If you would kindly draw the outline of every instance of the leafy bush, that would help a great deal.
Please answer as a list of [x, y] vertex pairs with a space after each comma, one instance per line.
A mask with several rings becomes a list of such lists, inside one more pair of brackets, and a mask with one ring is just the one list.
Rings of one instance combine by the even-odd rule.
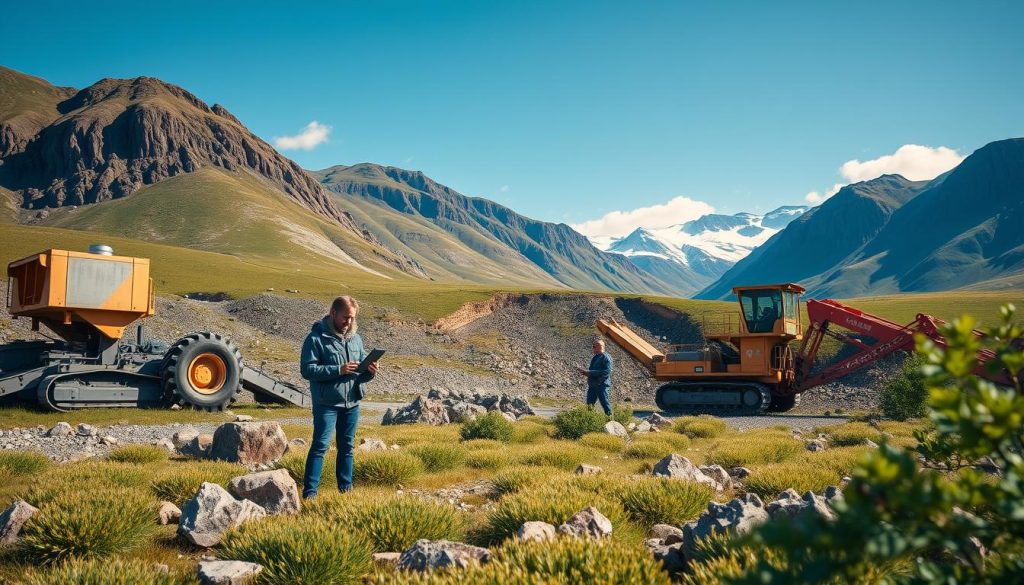
[[512, 463], [510, 455], [504, 449], [483, 449], [481, 450], [471, 451], [466, 454], [466, 465], [471, 468], [478, 469], [497, 470], [506, 467]]
[[554, 418], [557, 438], [576, 440], [588, 433], [602, 432], [608, 419], [603, 413], [591, 407], [584, 405], [578, 405], [572, 408], [561, 411]]
[[630, 519], [646, 527], [660, 523], [679, 525], [696, 518], [707, 506], [713, 495], [712, 488], [693, 482], [651, 477], [627, 483], [618, 491], [617, 495]]
[[924, 381], [924, 375], [921, 369], [923, 363], [921, 359], [915, 356], [904, 362], [900, 374], [887, 382], [883, 387], [879, 395], [881, 411], [886, 417], [899, 421], [922, 417], [926, 414], [927, 392]]
[[637, 441], [635, 440], [626, 448], [623, 454], [625, 457], [633, 459], [660, 459], [674, 452], [675, 450], [672, 445], [664, 441], [652, 440]]
[[612, 413], [610, 420], [618, 422], [624, 426], [624, 427], [633, 421], [633, 408], [622, 404], [614, 404], [612, 407]]
[[764, 498], [769, 498], [773, 499], [786, 489], [792, 488], [801, 494], [809, 490], [819, 493], [830, 485], [838, 485], [842, 477], [841, 473], [824, 466], [809, 465], [802, 461], [798, 462], [797, 461], [764, 465], [754, 468], [744, 482], [746, 491], [755, 493]]
[[625, 448], [626, 444], [625, 440], [619, 437], [602, 432], [595, 432], [583, 435], [580, 439], [580, 443], [584, 446], [598, 449], [609, 452], [616, 453], [622, 452]]
[[462, 423], [460, 432], [462, 440], [483, 439], [490, 439], [507, 443], [512, 440], [514, 431], [513, 424], [509, 421], [498, 411], [491, 411], [472, 420]]
[[382, 585], [493, 585], [499, 583], [506, 585], [524, 585], [568, 583], [583, 583], [601, 585], [669, 585], [671, 581], [659, 562], [654, 560], [642, 547], [628, 545], [611, 540], [596, 541], [583, 539], [561, 538], [551, 542], [528, 542], [510, 541], [498, 549], [489, 563], [457, 571], [409, 572], [395, 572], [381, 575], [377, 581]]
[[825, 432], [829, 435], [831, 443], [836, 446], [846, 446], [863, 445], [869, 440], [877, 443], [881, 441], [881, 432], [868, 424], [863, 422], [851, 422], [826, 428]]
[[360, 584], [362, 575], [370, 570], [372, 563], [372, 548], [359, 533], [341, 529], [334, 523], [304, 516], [278, 517], [246, 523], [225, 533], [219, 557], [262, 564], [263, 570], [257, 578], [257, 583], [312, 583], [332, 585]]
[[517, 421], [514, 425], [514, 430], [511, 442], [519, 444], [534, 443], [548, 438], [548, 433], [547, 426], [531, 421]]
[[556, 467], [565, 470], [573, 470], [579, 465], [587, 460], [591, 456], [588, 452], [577, 445], [569, 443], [552, 443], [529, 448], [521, 452], [518, 461], [523, 465]]
[[423, 471], [423, 465], [418, 458], [405, 453], [393, 451], [362, 453], [354, 459], [353, 481], [373, 485], [384, 485], [393, 486], [406, 483]]
[[465, 460], [465, 453], [458, 445], [436, 444], [434, 445], [426, 444], [424, 445], [416, 445], [409, 448], [408, 452], [417, 458], [421, 461], [425, 470], [430, 473], [448, 470], [457, 468], [463, 464]]
[[0, 453], [0, 470], [10, 471], [10, 475], [15, 476], [35, 475], [44, 471], [50, 466], [50, 462], [49, 458], [42, 454], [29, 451], [5, 451]]
[[136, 559], [81, 559], [73, 558], [47, 570], [32, 570], [19, 581], [23, 585], [134, 585], [144, 583], [148, 585], [186, 585], [194, 582], [192, 578], [178, 573], [163, 573], [155, 567], [154, 563]]
[[109, 461], [137, 464], [144, 464], [167, 460], [167, 451], [162, 447], [151, 445], [126, 445], [113, 450], [108, 457]]
[[58, 562], [71, 557], [106, 557], [125, 553], [143, 544], [156, 528], [155, 519], [156, 509], [155, 502], [134, 490], [107, 486], [104, 490], [58, 496], [43, 506], [24, 527], [20, 546], [26, 557], [34, 562], [46, 564]]
[[768, 463], [778, 463], [789, 459], [805, 450], [804, 444], [785, 433], [773, 431], [761, 431], [727, 438], [714, 444], [708, 452], [707, 460], [727, 468], [737, 466], [744, 466]]
[[709, 415], [702, 415], [698, 416], [680, 417], [673, 428], [678, 433], [684, 434], [690, 438], [714, 438], [723, 434], [727, 429], [726, 423], [722, 420]]

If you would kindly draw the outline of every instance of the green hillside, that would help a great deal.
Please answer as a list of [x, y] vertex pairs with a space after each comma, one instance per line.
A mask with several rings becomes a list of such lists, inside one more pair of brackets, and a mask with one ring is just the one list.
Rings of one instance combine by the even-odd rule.
[[0, 65], [0, 121], [6, 121], [21, 115], [37, 122], [40, 127], [60, 116], [56, 105], [71, 95], [71, 91], [64, 88], [58, 88], [37, 77], [25, 75]]

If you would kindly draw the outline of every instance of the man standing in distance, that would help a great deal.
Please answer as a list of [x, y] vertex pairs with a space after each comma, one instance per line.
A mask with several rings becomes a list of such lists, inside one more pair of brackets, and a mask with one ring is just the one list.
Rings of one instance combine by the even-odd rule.
[[586, 402], [588, 406], [593, 406], [595, 402], [600, 401], [601, 406], [607, 416], [612, 415], [608, 392], [611, 384], [611, 376], [613, 365], [611, 357], [605, 351], [605, 345], [603, 339], [598, 338], [593, 341], [593, 355], [588, 369], [577, 367], [577, 371], [588, 379], [588, 384]]
[[356, 373], [358, 364], [366, 355], [362, 340], [357, 331], [358, 302], [350, 296], [340, 296], [334, 300], [327, 315], [313, 325], [303, 344], [300, 356], [300, 374], [310, 382], [310, 391], [312, 400], [313, 436], [305, 467], [303, 486], [303, 498], [316, 497], [322, 472], [323, 460], [328, 450], [332, 435], [337, 434], [337, 451], [336, 472], [338, 489], [343, 492], [351, 490], [355, 433], [359, 415], [359, 402], [364, 396], [363, 384], [374, 377], [378, 370], [377, 363], [370, 364], [366, 372]]

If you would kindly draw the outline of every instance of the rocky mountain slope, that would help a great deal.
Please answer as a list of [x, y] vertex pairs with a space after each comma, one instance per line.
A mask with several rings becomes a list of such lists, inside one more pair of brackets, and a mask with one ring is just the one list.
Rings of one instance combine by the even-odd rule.
[[717, 299], [729, 296], [732, 285], [788, 281], [806, 285], [810, 295], [844, 297], [901, 292], [950, 290], [962, 287], [985, 288], [985, 281], [993, 281], [992, 288], [1005, 288], [1000, 283], [1019, 282], [1024, 266], [1024, 197], [1024, 139], [1012, 139], [991, 143], [966, 158], [957, 168], [931, 181], [911, 181], [894, 174], [844, 187], [833, 197], [795, 221], [723, 275], [721, 279], [701, 292], [697, 298]]
[[[506, 207], [485, 199], [466, 196], [429, 178], [421, 172], [365, 163], [351, 166], [337, 166], [313, 172], [327, 188], [338, 194], [342, 201], [353, 199], [395, 211], [420, 223], [424, 221], [442, 229], [479, 255], [521, 272], [525, 270], [524, 261], [537, 268], [561, 285], [584, 290], [614, 290], [671, 294], [674, 287], [643, 271], [620, 255], [606, 253], [594, 247], [587, 239], [564, 224], [555, 224], [527, 218]], [[386, 226], [395, 238], [409, 240], [408, 236], [395, 226]]]

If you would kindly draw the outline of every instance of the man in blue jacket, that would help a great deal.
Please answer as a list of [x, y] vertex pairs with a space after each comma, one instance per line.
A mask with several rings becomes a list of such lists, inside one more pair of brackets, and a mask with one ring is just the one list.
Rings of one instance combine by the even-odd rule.
[[328, 315], [314, 323], [303, 344], [300, 356], [300, 374], [310, 382], [313, 420], [313, 436], [305, 467], [303, 486], [303, 498], [316, 497], [321, 477], [323, 464], [332, 436], [337, 432], [337, 453], [336, 472], [338, 489], [343, 492], [351, 490], [355, 433], [359, 415], [359, 402], [364, 396], [363, 384], [373, 378], [377, 371], [377, 363], [370, 364], [367, 372], [356, 373], [357, 365], [367, 355], [357, 329], [358, 301], [348, 296], [340, 296], [333, 301]]
[[611, 384], [611, 376], [613, 365], [612, 359], [605, 351], [604, 341], [599, 338], [593, 341], [593, 355], [588, 369], [577, 367], [577, 371], [587, 378], [588, 384], [586, 402], [588, 406], [593, 406], [598, 400], [607, 417], [612, 415], [608, 392]]

